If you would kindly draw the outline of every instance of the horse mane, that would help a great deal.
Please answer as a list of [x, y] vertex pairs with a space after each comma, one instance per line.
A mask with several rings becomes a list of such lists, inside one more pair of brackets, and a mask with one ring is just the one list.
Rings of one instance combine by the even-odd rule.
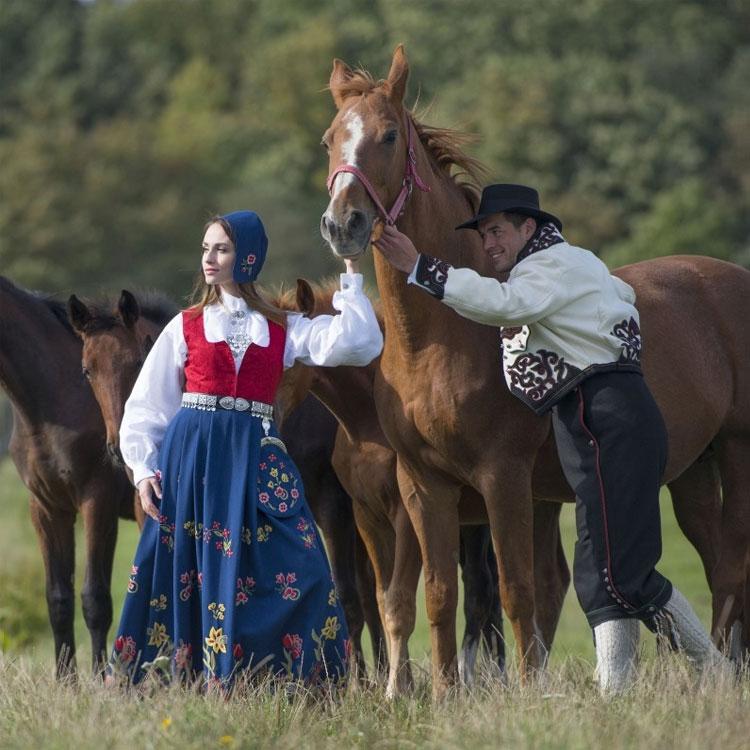
[[[340, 289], [340, 281], [338, 276], [331, 276], [318, 281], [308, 281], [313, 291], [316, 304], [316, 314], [336, 314], [332, 302], [334, 294]], [[292, 312], [299, 312], [296, 303], [296, 286], [288, 286], [283, 283], [266, 291], [271, 302], [281, 309]], [[379, 325], [383, 330], [383, 318], [381, 301], [367, 289], [368, 294], [373, 306]]]
[[[132, 292], [137, 301], [141, 316], [156, 325], [161, 329], [176, 315], [179, 310], [178, 306], [164, 293], [153, 290], [149, 290], [142, 292]], [[115, 312], [119, 296], [110, 295], [94, 300], [85, 300], [92, 318], [85, 326], [85, 333], [89, 334], [109, 330], [122, 324]]]
[[[468, 155], [464, 150], [465, 146], [476, 141], [476, 136], [454, 129], [434, 127], [426, 124], [420, 120], [427, 114], [427, 109], [417, 114], [405, 107], [406, 114], [412, 121], [420, 141], [428, 154], [442, 173], [456, 184], [474, 209], [477, 206], [482, 184], [488, 175], [488, 169], [481, 161]], [[347, 79], [336, 87], [337, 94], [343, 99], [353, 96], [365, 96], [382, 87], [387, 87], [387, 82], [382, 79], [376, 79], [366, 70], [360, 68], [353, 71]]]

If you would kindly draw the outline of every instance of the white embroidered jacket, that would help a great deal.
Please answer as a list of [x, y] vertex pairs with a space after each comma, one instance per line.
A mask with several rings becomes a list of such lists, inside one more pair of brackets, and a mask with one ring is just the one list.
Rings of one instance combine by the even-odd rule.
[[[181, 312], [167, 324], [149, 352], [126, 404], [120, 430], [120, 449], [126, 464], [132, 469], [134, 484], [156, 473], [159, 448], [169, 423], [181, 407], [187, 346], [184, 338]], [[321, 315], [311, 319], [296, 313], [288, 314], [283, 367], [288, 368], [296, 361], [319, 366], [366, 365], [381, 353], [383, 344], [382, 333], [370, 301], [362, 291], [362, 274], [341, 274], [341, 289], [334, 294], [332, 302], [339, 315]], [[270, 345], [270, 337], [267, 319], [261, 314], [249, 309], [242, 298], [225, 295], [221, 305], [217, 304], [204, 308], [204, 332], [209, 342], [229, 341], [237, 372], [246, 350], [252, 342], [261, 347]]]
[[463, 316], [483, 324], [500, 326], [504, 375], [510, 391], [539, 414], [544, 413], [589, 375], [602, 370], [640, 370], [641, 339], [634, 290], [627, 283], [611, 275], [606, 265], [591, 252], [563, 241], [527, 255], [514, 266], [506, 282], [482, 276], [470, 269], [453, 267], [438, 259], [421, 254], [409, 280], [440, 299]]

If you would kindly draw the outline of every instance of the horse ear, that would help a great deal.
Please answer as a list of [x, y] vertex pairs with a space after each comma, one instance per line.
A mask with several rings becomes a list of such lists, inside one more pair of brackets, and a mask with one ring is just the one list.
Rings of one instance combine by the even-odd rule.
[[340, 110], [345, 98], [342, 94], [345, 85], [352, 76], [353, 73], [350, 67], [340, 59], [336, 58], [333, 62], [333, 68], [329, 82], [329, 87], [336, 107]]
[[75, 331], [80, 334], [84, 333], [87, 324], [92, 320], [92, 316], [87, 306], [73, 294], [69, 297], [67, 309], [69, 319]]
[[391, 67], [388, 75], [387, 82], [390, 91], [389, 96], [392, 102], [399, 105], [403, 103], [409, 71], [409, 66], [403, 44], [399, 44], [396, 48], [393, 55]]
[[122, 290], [120, 298], [118, 302], [118, 312], [124, 324], [127, 328], [132, 328], [140, 317], [140, 309], [137, 301], [133, 294], [126, 290]]
[[312, 315], [315, 308], [315, 299], [313, 291], [308, 281], [302, 278], [298, 278], [297, 281], [296, 304], [299, 311], [307, 315]]

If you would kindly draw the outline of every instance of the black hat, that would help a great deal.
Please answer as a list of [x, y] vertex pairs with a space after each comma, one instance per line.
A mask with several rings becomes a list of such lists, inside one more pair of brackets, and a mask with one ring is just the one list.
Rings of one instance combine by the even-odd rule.
[[538, 192], [534, 189], [526, 186], [514, 184], [495, 184], [487, 186], [483, 191], [477, 215], [470, 220], [460, 225], [455, 229], [478, 229], [478, 223], [491, 215], [504, 212], [510, 212], [530, 216], [542, 222], [551, 222], [561, 231], [562, 223], [557, 217], [540, 209]]

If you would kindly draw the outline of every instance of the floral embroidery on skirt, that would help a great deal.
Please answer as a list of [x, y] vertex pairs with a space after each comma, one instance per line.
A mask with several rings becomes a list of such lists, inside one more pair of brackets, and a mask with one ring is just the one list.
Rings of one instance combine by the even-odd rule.
[[160, 454], [163, 496], [159, 521], [146, 520], [128, 582], [128, 592], [109, 665], [110, 671], [136, 684], [154, 667], [163, 675], [229, 687], [240, 673], [257, 671], [314, 684], [324, 680], [338, 682], [345, 676], [349, 652], [345, 620], [333, 585], [329, 566], [306, 502], [298, 471], [288, 455], [275, 446], [261, 446], [261, 420], [240, 412], [181, 409], [169, 426]]

